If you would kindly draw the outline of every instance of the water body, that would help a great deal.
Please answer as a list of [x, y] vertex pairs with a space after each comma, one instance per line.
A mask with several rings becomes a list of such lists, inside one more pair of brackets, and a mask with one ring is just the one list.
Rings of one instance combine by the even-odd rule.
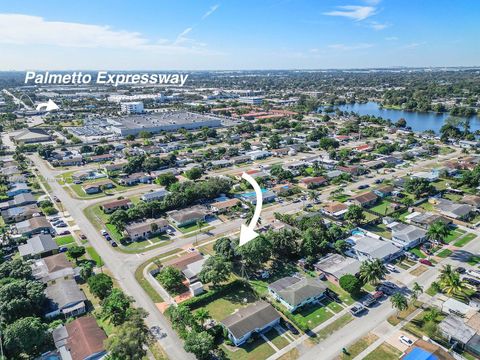
[[[337, 106], [334, 108], [338, 108], [343, 111], [352, 111], [362, 115], [367, 115], [378, 116], [383, 118], [392, 120], [394, 122], [398, 121], [400, 118], [404, 118], [413, 131], [420, 132], [428, 130], [432, 130], [438, 133], [445, 120], [449, 117], [449, 113], [418, 112], [399, 110], [387, 109], [383, 109], [375, 102], [366, 102], [368, 103], [356, 104], [350, 104]], [[470, 118], [471, 122], [471, 131], [480, 130], [480, 119], [477, 115]]]

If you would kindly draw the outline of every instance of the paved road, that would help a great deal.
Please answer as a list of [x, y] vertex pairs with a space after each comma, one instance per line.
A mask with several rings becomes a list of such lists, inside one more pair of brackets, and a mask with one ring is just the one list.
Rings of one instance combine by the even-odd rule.
[[[52, 194], [58, 197], [61, 201], [63, 206], [75, 220], [79, 227], [86, 236], [90, 243], [101, 256], [104, 262], [125, 292], [135, 299], [137, 306], [141, 307], [148, 311], [149, 315], [146, 320], [147, 326], [160, 326], [167, 336], [159, 341], [162, 347], [171, 359], [180, 360], [189, 359], [196, 359], [193, 355], [184, 351], [182, 342], [171, 328], [168, 322], [135, 279], [134, 274], [135, 270], [138, 266], [139, 261], [137, 256], [121, 253], [115, 250], [110, 246], [90, 223], [83, 213], [82, 208], [78, 206], [78, 200], [72, 199], [62, 186], [56, 182], [49, 182], [52, 189]], [[41, 158], [37, 154], [30, 157], [38, 168], [40, 174], [46, 178], [50, 178], [50, 170]]]
[[[322, 359], [328, 360], [337, 358], [341, 352], [342, 348], [346, 347], [365, 335], [387, 319], [390, 316], [395, 313], [389, 300], [387, 300], [377, 307], [372, 309], [364, 316], [356, 319], [340, 330], [334, 333], [328, 338], [309, 350], [300, 357], [301, 360], [314, 360], [318, 359], [318, 354], [322, 353]], [[461, 266], [467, 268], [473, 268], [464, 261], [471, 255], [480, 253], [480, 239], [479, 237], [462, 248], [455, 251], [452, 256], [446, 258], [439, 262], [436, 266], [431, 268], [416, 278], [412, 278], [408, 277], [409, 281], [403, 284], [410, 288], [414, 282], [418, 282], [425, 290], [438, 278], [440, 271], [443, 265], [450, 264], [454, 267]], [[401, 273], [394, 277], [398, 282], [402, 278]], [[480, 236], [480, 231], [475, 230], [474, 233]], [[277, 356], [269, 358], [272, 359], [277, 358]]]

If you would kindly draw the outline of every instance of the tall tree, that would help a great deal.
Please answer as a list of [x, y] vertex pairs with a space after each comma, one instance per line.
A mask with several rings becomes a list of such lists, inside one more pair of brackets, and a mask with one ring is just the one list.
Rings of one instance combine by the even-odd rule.
[[133, 300], [132, 298], [126, 295], [119, 289], [114, 288], [111, 292], [102, 302], [102, 313], [104, 317], [109, 319], [113, 325], [119, 325], [124, 323], [127, 318], [128, 312], [129, 309]]
[[212, 256], [207, 259], [204, 264], [199, 274], [199, 278], [204, 284], [211, 283], [215, 286], [222, 282], [228, 280], [231, 274], [232, 270], [232, 264], [220, 256]]
[[448, 225], [443, 222], [438, 220], [439, 221], [436, 221], [430, 225], [427, 231], [427, 237], [431, 240], [442, 242], [448, 237], [451, 231]]
[[408, 302], [406, 297], [402, 294], [398, 292], [394, 294], [390, 297], [390, 298], [393, 309], [394, 307], [397, 311], [397, 313], [396, 317], [398, 318], [400, 312], [406, 310], [408, 307]]
[[15, 321], [11, 324], [6, 326], [4, 333], [4, 340], [5, 348], [12, 357], [12, 359], [23, 354], [27, 358], [36, 358], [36, 356], [40, 354], [42, 345], [46, 344], [49, 334], [47, 334], [48, 326], [42, 322], [38, 317], [25, 317]]
[[193, 331], [189, 332], [186, 338], [184, 347], [186, 351], [193, 353], [197, 359], [202, 360], [208, 359], [210, 357], [210, 353], [214, 348], [214, 340], [213, 336], [208, 333], [204, 331], [202, 332], [197, 332]]
[[358, 226], [365, 218], [365, 213], [364, 215], [363, 210], [360, 206], [356, 205], [350, 205], [348, 209], [344, 216], [345, 220], [347, 220], [350, 224], [354, 226]]

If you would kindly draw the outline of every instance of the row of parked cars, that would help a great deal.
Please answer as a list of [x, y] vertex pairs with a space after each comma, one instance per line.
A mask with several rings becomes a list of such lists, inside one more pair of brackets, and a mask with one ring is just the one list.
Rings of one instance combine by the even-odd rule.
[[111, 237], [109, 233], [104, 229], [102, 229], [101, 232], [102, 236], [109, 242], [112, 247], [117, 247], [118, 245]]

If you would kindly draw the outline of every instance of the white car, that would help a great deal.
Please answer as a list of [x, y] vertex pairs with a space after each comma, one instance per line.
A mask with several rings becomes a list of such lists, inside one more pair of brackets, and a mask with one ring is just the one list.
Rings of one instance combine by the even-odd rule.
[[386, 264], [385, 266], [389, 271], [393, 272], [397, 272], [397, 270], [395, 266], [391, 264]]
[[470, 269], [466, 271], [467, 274], [473, 276], [477, 278], [480, 278], [480, 271], [471, 269]]
[[408, 346], [409, 346], [413, 345], [413, 341], [409, 338], [403, 335], [402, 334], [399, 338], [400, 342]]

